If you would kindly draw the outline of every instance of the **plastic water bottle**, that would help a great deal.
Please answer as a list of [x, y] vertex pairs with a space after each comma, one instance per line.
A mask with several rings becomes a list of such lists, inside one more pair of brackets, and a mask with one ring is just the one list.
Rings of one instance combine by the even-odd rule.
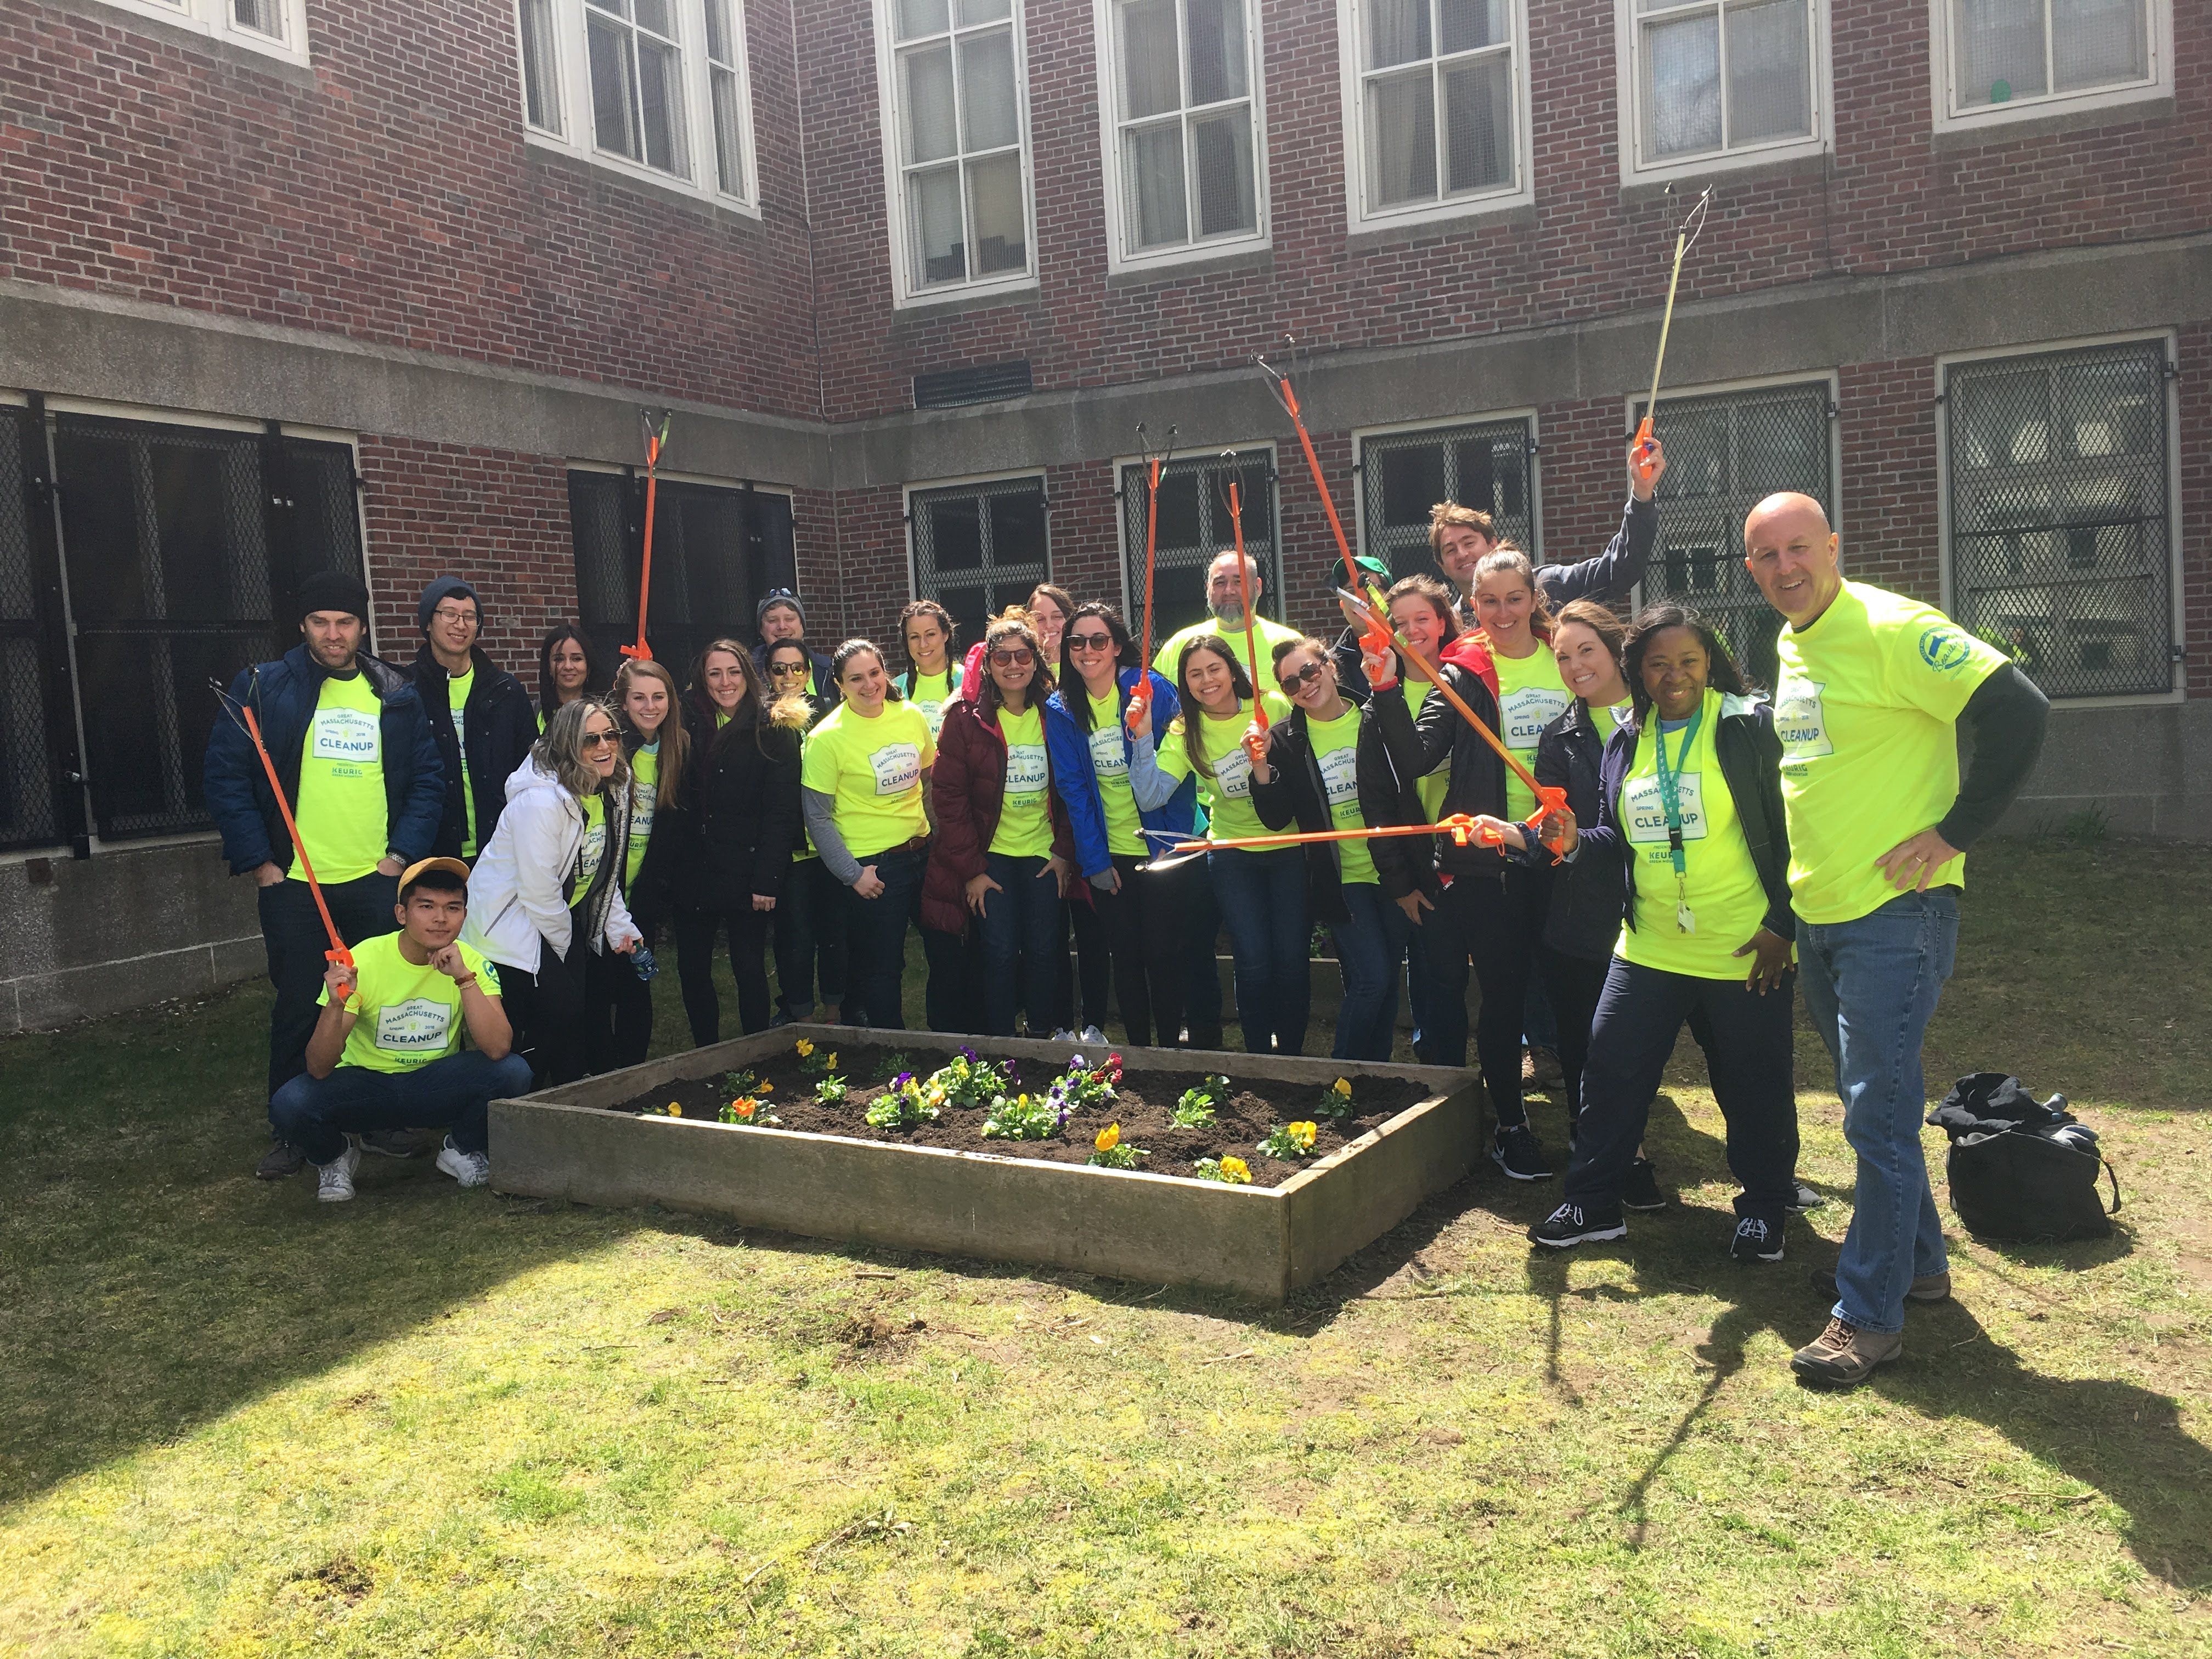
[[631, 953], [631, 959], [635, 970], [641, 981], [650, 981], [658, 973], [658, 963], [652, 952], [641, 942]]

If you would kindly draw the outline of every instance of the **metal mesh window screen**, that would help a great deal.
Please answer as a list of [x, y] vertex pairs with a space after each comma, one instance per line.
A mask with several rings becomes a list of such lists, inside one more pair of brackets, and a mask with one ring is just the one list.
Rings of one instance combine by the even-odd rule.
[[908, 498], [908, 518], [917, 597], [935, 599], [952, 616], [963, 643], [980, 639], [986, 617], [1024, 601], [1036, 585], [1049, 579], [1048, 513], [1043, 480], [1032, 477], [915, 492]]
[[1500, 534], [1540, 560], [1536, 509], [1530, 477], [1534, 443], [1530, 421], [1524, 418], [1366, 437], [1360, 441], [1361, 552], [1386, 561], [1395, 577], [1437, 573], [1429, 542], [1430, 509], [1438, 502], [1451, 501], [1490, 513]]
[[[1153, 644], [1206, 616], [1206, 587], [1208, 568], [1215, 557], [1235, 545], [1227, 488], [1231, 477], [1238, 481], [1244, 546], [1264, 584], [1257, 611], [1279, 621], [1284, 614], [1284, 580], [1276, 533], [1275, 474], [1272, 453], [1263, 450], [1171, 461], [1164, 468], [1160, 483], [1154, 577]], [[1140, 634], [1144, 605], [1149, 468], [1140, 461], [1121, 466], [1121, 488], [1129, 628]]]
[[[653, 586], [647, 606], [647, 637], [655, 657], [683, 680], [700, 647], [714, 637], [730, 637], [749, 645], [756, 639], [755, 612], [759, 599], [774, 587], [795, 586], [793, 519], [788, 497], [746, 487], [716, 486], [661, 480], [655, 492]], [[644, 479], [638, 476], [572, 471], [568, 477], [580, 620], [612, 663], [621, 645], [635, 643], [643, 551]]]
[[2165, 343], [2154, 341], [1950, 366], [1945, 376], [1951, 574], [1957, 620], [2008, 653], [2051, 696], [2166, 693], [2172, 685], [2171, 455]]
[[58, 749], [73, 721], [64, 677], [57, 660], [55, 621], [40, 517], [48, 510], [34, 482], [43, 472], [45, 438], [42, 428], [28, 409], [0, 406], [0, 847], [36, 846], [66, 839], [61, 790], [64, 766]]
[[1771, 686], [1776, 668], [1775, 641], [1782, 620], [1753, 585], [1743, 563], [1742, 526], [1751, 507], [1769, 494], [1789, 489], [1812, 495], [1834, 517], [1835, 489], [1829, 386], [1825, 381], [1661, 401], [1660, 434], [1669, 465], [1658, 489], [1659, 538], [1641, 587], [1646, 604], [1663, 598], [1690, 605], [1716, 623], [1747, 673], [1761, 685]]

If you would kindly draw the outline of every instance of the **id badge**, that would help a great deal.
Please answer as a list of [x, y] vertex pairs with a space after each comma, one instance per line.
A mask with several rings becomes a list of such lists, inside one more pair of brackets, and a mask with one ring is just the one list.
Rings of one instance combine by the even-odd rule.
[[1693, 934], [1695, 931], [1695, 919], [1692, 910], [1685, 903], [1678, 902], [1676, 918], [1678, 931], [1684, 934]]

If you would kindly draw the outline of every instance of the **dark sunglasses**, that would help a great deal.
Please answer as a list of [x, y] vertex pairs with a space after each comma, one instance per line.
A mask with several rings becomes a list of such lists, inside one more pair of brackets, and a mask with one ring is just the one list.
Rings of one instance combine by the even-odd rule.
[[1035, 661], [1034, 653], [1026, 647], [993, 649], [989, 653], [989, 660], [995, 666], [1031, 666]]
[[1103, 650], [1113, 648], [1113, 637], [1109, 631], [1097, 634], [1071, 633], [1065, 637], [1069, 648], [1085, 650]]
[[811, 665], [805, 662], [782, 661], [770, 664], [769, 671], [772, 676], [803, 675], [808, 672]]
[[1310, 683], [1320, 678], [1327, 672], [1327, 665], [1317, 660], [1304, 670], [1279, 675], [1279, 683], [1285, 690], [1294, 695]]
[[619, 744], [619, 733], [611, 731], [599, 733], [585, 733], [580, 738], [579, 745], [581, 750], [591, 750]]

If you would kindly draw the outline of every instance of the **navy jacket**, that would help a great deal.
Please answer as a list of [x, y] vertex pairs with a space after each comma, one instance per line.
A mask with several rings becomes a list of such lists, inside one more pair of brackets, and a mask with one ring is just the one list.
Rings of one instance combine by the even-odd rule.
[[506, 803], [506, 781], [524, 762], [538, 734], [535, 707], [519, 679], [496, 666], [479, 646], [471, 650], [475, 673], [464, 709], [466, 769], [452, 717], [449, 675], [426, 646], [412, 665], [412, 678], [438, 748], [447, 784], [443, 813], [434, 850], [439, 855], [460, 857], [467, 830], [466, 803], [463, 799], [464, 776], [475, 799], [477, 848], [487, 847]]
[[[436, 743], [412, 679], [406, 672], [363, 652], [356, 660], [380, 701], [383, 774], [386, 794], [386, 847], [406, 863], [431, 855], [447, 804], [445, 776]], [[214, 724], [204, 763], [203, 793], [234, 874], [245, 874], [270, 861], [289, 872], [294, 852], [259, 758], [246, 732], [227, 717]], [[254, 705], [260, 727], [289, 801], [296, 805], [302, 744], [326, 674], [302, 642], [276, 661], [259, 665], [258, 701], [253, 668], [242, 672], [229, 688], [232, 698]]]

